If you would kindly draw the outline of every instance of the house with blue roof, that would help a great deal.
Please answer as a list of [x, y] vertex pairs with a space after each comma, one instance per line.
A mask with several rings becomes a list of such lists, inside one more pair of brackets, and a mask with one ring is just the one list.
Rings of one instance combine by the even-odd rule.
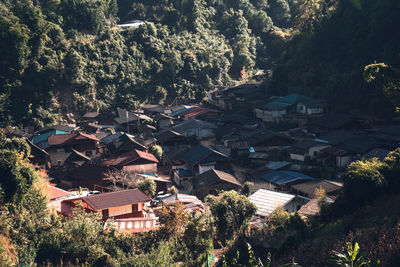
[[285, 96], [284, 97], [280, 97], [268, 103], [258, 107], [255, 109], [256, 117], [261, 119], [266, 122], [278, 122], [282, 120], [284, 116], [290, 112], [297, 112], [297, 104], [301, 102], [304, 103], [308, 103], [307, 101], [312, 100], [308, 97], [297, 93], [293, 93]]
[[260, 176], [261, 179], [281, 188], [285, 188], [298, 183], [315, 180], [315, 178], [306, 175], [298, 172], [290, 171], [277, 171], [269, 173]]
[[65, 134], [69, 133], [67, 131], [63, 131], [54, 129], [53, 130], [47, 131], [39, 135], [34, 136], [32, 140], [33, 143], [38, 146], [45, 149], [49, 147], [48, 140], [49, 137], [53, 135]]

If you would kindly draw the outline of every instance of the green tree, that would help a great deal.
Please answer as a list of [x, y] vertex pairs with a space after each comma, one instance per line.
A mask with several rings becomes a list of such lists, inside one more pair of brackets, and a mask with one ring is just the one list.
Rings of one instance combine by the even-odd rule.
[[146, 178], [146, 179], [139, 180], [136, 184], [136, 187], [141, 191], [149, 196], [154, 197], [154, 196], [156, 192], [156, 184], [154, 180], [150, 178]]
[[330, 263], [335, 266], [350, 267], [354, 267], [369, 266], [370, 260], [359, 252], [359, 246], [357, 242], [354, 243], [354, 246], [349, 242], [346, 243], [346, 248], [341, 252], [334, 251], [332, 256], [330, 257], [329, 262]]
[[344, 191], [347, 198], [358, 202], [362, 202], [366, 200], [370, 200], [374, 199], [382, 193], [386, 186], [387, 182], [381, 171], [384, 166], [385, 165], [376, 158], [369, 160], [361, 160], [353, 162], [349, 165], [343, 178], [344, 184]]
[[0, 195], [1, 199], [5, 202], [13, 202], [21, 200], [28, 191], [35, 179], [35, 174], [33, 170], [28, 166], [26, 162], [23, 162], [20, 156], [17, 152], [8, 150], [0, 150]]
[[252, 185], [253, 187], [254, 183], [252, 182], [246, 181], [243, 185], [241, 193], [242, 194], [246, 196], [250, 196], [251, 192], [250, 189]]
[[382, 88], [384, 94], [392, 103], [395, 107], [396, 111], [400, 111], [400, 69], [389, 66], [384, 63], [373, 63], [365, 66], [364, 71], [364, 79], [369, 83], [373, 83]]
[[159, 145], [154, 145], [149, 148], [149, 152], [155, 156], [157, 160], [161, 161], [163, 154], [163, 150], [161, 146]]
[[228, 240], [230, 240], [236, 236], [241, 230], [245, 229], [250, 221], [253, 215], [255, 215], [257, 209], [255, 205], [245, 196], [241, 195], [234, 190], [224, 192], [218, 196], [212, 196], [210, 195], [206, 197], [206, 202], [210, 209], [214, 218], [214, 222], [216, 227], [216, 235], [217, 239], [225, 243]]

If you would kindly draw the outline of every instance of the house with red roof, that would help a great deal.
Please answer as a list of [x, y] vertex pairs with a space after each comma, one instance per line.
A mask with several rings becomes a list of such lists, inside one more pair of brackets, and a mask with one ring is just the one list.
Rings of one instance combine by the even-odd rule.
[[135, 149], [126, 152], [117, 154], [101, 163], [102, 166], [113, 167], [117, 169], [121, 169], [128, 172], [141, 173], [157, 173], [157, 165], [158, 161], [153, 154]]
[[64, 200], [61, 204], [62, 215], [69, 216], [73, 215], [72, 211], [75, 206], [80, 205], [88, 212], [94, 212], [100, 214], [104, 223], [110, 218], [114, 219], [112, 220], [117, 229], [123, 232], [133, 233], [149, 231], [157, 228], [157, 219], [149, 208], [148, 210], [146, 203], [150, 202], [151, 198], [136, 188], [134, 189], [124, 190], [100, 194], [92, 195], [84, 197]]
[[75, 150], [83, 153], [88, 156], [93, 157], [96, 155], [99, 142], [99, 139], [92, 135], [83, 133], [71, 133], [69, 134], [63, 134], [53, 135], [48, 138], [49, 148], [48, 146], [47, 151], [52, 152], [70, 152], [74, 149]]
[[190, 109], [188, 109], [180, 114], [178, 115], [184, 118], [184, 120], [195, 119], [205, 119], [214, 118], [218, 117], [221, 113], [220, 111], [203, 107], [198, 106]]

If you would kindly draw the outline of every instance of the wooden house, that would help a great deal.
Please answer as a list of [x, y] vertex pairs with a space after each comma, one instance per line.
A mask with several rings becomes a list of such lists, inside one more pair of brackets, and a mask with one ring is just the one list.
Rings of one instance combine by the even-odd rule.
[[222, 153], [208, 147], [202, 145], [198, 145], [194, 147], [189, 149], [188, 149], [178, 156], [176, 157], [183, 161], [185, 166], [193, 171], [197, 174], [200, 174], [207, 171], [212, 169], [223, 170], [228, 170], [230, 167], [230, 160], [227, 156]]
[[73, 149], [93, 158], [97, 153], [97, 148], [99, 143], [99, 139], [92, 135], [87, 134], [83, 133], [73, 133], [69, 134], [61, 134], [53, 135], [48, 138], [48, 142], [49, 146], [46, 150], [50, 152], [71, 152]]
[[79, 201], [87, 212], [94, 212], [100, 214], [105, 223], [107, 219], [112, 218], [114, 224], [119, 231], [130, 233], [147, 232], [145, 231], [155, 230], [157, 226], [157, 219], [152, 213], [146, 212], [145, 204], [151, 201], [151, 198], [146, 195], [138, 189], [131, 189], [129, 190], [125, 190], [93, 195], [75, 199], [65, 200], [61, 203], [61, 208], [62, 214], [69, 216], [72, 215], [72, 209]]
[[241, 188], [240, 182], [231, 174], [213, 169], [207, 171], [195, 176], [192, 181], [193, 181], [193, 185], [194, 193], [201, 198], [203, 198], [209, 194], [217, 195], [219, 191], [223, 190], [227, 191], [232, 190], [237, 190]]
[[157, 173], [157, 165], [158, 161], [153, 154], [138, 150], [134, 149], [129, 151], [121, 153], [116, 154], [110, 158], [102, 162], [101, 165], [118, 169], [121, 169], [128, 172], [139, 173]]

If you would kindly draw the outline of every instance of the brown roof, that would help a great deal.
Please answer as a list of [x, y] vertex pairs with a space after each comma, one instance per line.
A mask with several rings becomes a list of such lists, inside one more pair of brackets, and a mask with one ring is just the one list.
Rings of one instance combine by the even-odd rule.
[[129, 164], [139, 159], [144, 159], [154, 163], [158, 163], [158, 161], [153, 154], [134, 149], [125, 153], [115, 156], [101, 163], [101, 165], [114, 166], [124, 166]]
[[185, 139], [183, 135], [180, 133], [170, 130], [166, 130], [161, 132], [160, 132], [155, 135], [156, 139], [161, 143], [163, 143], [171, 139], [176, 138], [176, 137]]
[[103, 166], [98, 165], [90, 163], [85, 163], [85, 164], [79, 167], [75, 168], [70, 172], [69, 171], [68, 176], [71, 180], [78, 181], [85, 181], [96, 182], [101, 183], [103, 179], [108, 178], [107, 173], [111, 170], [109, 167]]
[[315, 180], [311, 181], [294, 185], [291, 188], [299, 192], [306, 194], [311, 197], [315, 196], [314, 195], [315, 189], [322, 187], [325, 191], [328, 194], [333, 193], [341, 189], [343, 187], [339, 185], [326, 180]]
[[321, 209], [321, 207], [319, 203], [319, 199], [311, 199], [309, 202], [302, 206], [298, 212], [299, 213], [306, 215], [315, 215], [319, 213]]
[[241, 187], [241, 185], [235, 177], [228, 173], [221, 171], [213, 169], [196, 176], [193, 181], [196, 188], [200, 188], [202, 187], [211, 185], [216, 183], [222, 181], [237, 185]]
[[136, 189], [125, 190], [95, 195], [90, 196], [82, 198], [82, 201], [86, 202], [90, 206], [95, 210], [101, 210], [109, 208], [116, 207], [143, 202], [147, 202], [151, 200], [151, 198], [139, 190], [140, 189], [134, 188]]
[[83, 140], [88, 139], [96, 141], [99, 141], [99, 139], [92, 135], [81, 133], [74, 133], [70, 134], [63, 134], [53, 135], [48, 138], [48, 141], [49, 145], [62, 145], [69, 142], [77, 140]]

